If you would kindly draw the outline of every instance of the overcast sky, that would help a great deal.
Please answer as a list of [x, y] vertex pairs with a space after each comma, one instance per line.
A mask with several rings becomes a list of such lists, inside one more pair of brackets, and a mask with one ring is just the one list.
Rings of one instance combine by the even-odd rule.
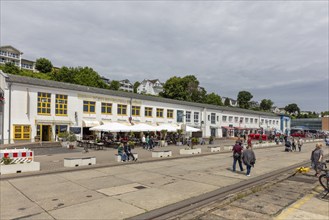
[[271, 99], [277, 107], [282, 107], [294, 102], [304, 111], [329, 111], [328, 30], [328, 1], [238, 1], [178, 1], [159, 1], [155, 2], [145, 1], [11, 1], [1, 0], [1, 45], [11, 45], [23, 52], [23, 58], [34, 60], [41, 57], [47, 58], [56, 66], [90, 66], [101, 75], [113, 80], [128, 79], [132, 82], [158, 78], [162, 83], [173, 76], [195, 75], [208, 93], [213, 92], [225, 97], [236, 98], [239, 91], [246, 90], [254, 96], [253, 100]]

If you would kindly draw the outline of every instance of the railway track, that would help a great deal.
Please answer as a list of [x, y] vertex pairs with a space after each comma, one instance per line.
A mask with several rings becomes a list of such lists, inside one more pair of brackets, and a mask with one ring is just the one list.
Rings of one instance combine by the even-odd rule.
[[177, 219], [177, 216], [181, 216], [188, 213], [196, 210], [215, 202], [224, 202], [228, 200], [233, 201], [241, 198], [241, 192], [244, 192], [243, 195], [254, 193], [266, 186], [272, 185], [279, 182], [284, 180], [292, 176], [296, 168], [309, 165], [309, 161], [303, 161], [303, 162], [287, 167], [253, 178], [247, 180], [239, 183], [224, 187], [214, 191], [192, 198], [170, 205], [135, 216], [128, 220], [139, 220], [141, 219], [146, 220], [151, 219], [155, 220], [156, 219], [160, 220], [165, 219]]

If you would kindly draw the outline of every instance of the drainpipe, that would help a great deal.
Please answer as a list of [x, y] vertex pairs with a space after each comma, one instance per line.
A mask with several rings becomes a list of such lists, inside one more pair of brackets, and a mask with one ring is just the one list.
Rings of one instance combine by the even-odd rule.
[[12, 143], [11, 142], [11, 91], [12, 93], [11, 89], [12, 83], [10, 83], [8, 84], [9, 92], [9, 104], [8, 102], [9, 107], [8, 116], [9, 116], [8, 125], [8, 144]]
[[[1, 140], [1, 144], [4, 144], [4, 120], [5, 106], [4, 101], [1, 102], [2, 117], [2, 121], [1, 128], [2, 126], [2, 131], [1, 138], [2, 136]], [[4, 96], [4, 93], [3, 94]]]

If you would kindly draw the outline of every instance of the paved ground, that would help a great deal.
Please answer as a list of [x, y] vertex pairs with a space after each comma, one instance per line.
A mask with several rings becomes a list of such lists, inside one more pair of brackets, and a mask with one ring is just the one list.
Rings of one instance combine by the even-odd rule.
[[[207, 156], [199, 157], [195, 156], [181, 157], [177, 155], [180, 147], [172, 146], [163, 149], [172, 149], [175, 159], [159, 158], [151, 158], [151, 152], [140, 149], [134, 149], [139, 155], [139, 162], [119, 163], [114, 161], [115, 150], [109, 149], [102, 151], [94, 151], [84, 154], [78, 150], [74, 152], [64, 153], [55, 151], [51, 154], [37, 155], [34, 160], [41, 162], [42, 173], [57, 170], [69, 170], [69, 168], [63, 168], [63, 158], [68, 157], [95, 156], [100, 167], [94, 169], [82, 170], [14, 179], [4, 179], [0, 182], [1, 186], [1, 210], [0, 219], [7, 219], [21, 218], [26, 219], [124, 219], [196, 196], [209, 192], [224, 186], [239, 182], [309, 159], [311, 151], [314, 147], [314, 143], [305, 144], [302, 152], [284, 152], [282, 147], [255, 149], [257, 160], [256, 167], [252, 170], [251, 177], [246, 177], [244, 173], [238, 173], [231, 172], [232, 159], [231, 154], [223, 153], [210, 153], [208, 148], [202, 147], [203, 152], [209, 152]], [[324, 212], [329, 210], [328, 203], [326, 202], [308, 200], [312, 211], [316, 210], [320, 207], [328, 207]], [[306, 214], [295, 208], [288, 216], [307, 216]], [[15, 175], [23, 174], [11, 174], [0, 176], [5, 178]], [[152, 160], [157, 160], [150, 163], [143, 163]], [[329, 153], [327, 148], [325, 153]]]

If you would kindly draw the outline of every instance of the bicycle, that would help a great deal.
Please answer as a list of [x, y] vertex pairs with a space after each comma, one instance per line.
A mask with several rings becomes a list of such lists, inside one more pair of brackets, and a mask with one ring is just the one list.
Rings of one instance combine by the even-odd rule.
[[322, 171], [325, 172], [321, 174], [318, 179], [319, 179], [319, 181], [321, 185], [325, 190], [324, 192], [325, 194], [323, 197], [323, 198], [329, 194], [329, 169], [328, 171], [326, 163], [329, 163], [329, 160], [327, 160], [320, 165], [322, 165], [321, 168], [321, 173]]

